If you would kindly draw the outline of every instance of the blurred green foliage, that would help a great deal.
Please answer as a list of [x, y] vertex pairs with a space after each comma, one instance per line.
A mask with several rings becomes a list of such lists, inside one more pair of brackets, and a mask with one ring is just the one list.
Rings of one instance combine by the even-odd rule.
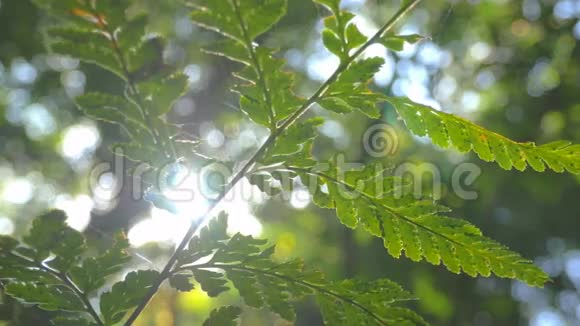
[[[473, 156], [435, 149], [428, 141], [408, 135], [400, 128], [397, 153], [386, 158], [392, 164], [425, 161], [439, 167], [443, 182], [441, 200], [490, 236], [528, 257], [532, 257], [554, 280], [544, 289], [532, 289], [521, 283], [496, 279], [476, 279], [447, 273], [443, 268], [390, 258], [379, 241], [357, 231], [345, 230], [331, 212], [280, 199], [250, 206], [249, 214], [258, 218], [263, 235], [277, 242], [275, 256], [281, 259], [300, 256], [315, 264], [333, 279], [361, 275], [369, 279], [387, 277], [403, 284], [418, 296], [417, 310], [435, 325], [574, 325], [580, 323], [580, 204], [580, 178], [564, 174], [506, 171], [494, 164], [483, 163]], [[580, 60], [580, 4], [574, 0], [476, 1], [452, 1], [434, 0], [424, 2], [400, 30], [430, 37], [415, 45], [407, 45], [400, 55], [382, 53], [388, 60], [385, 68], [372, 86], [390, 95], [407, 96], [465, 117], [514, 140], [547, 143], [561, 138], [580, 143]], [[132, 230], [153, 213], [146, 202], [133, 200], [125, 191], [112, 204], [99, 202], [89, 191], [88, 175], [94, 163], [113, 160], [107, 148], [122, 138], [118, 128], [85, 119], [70, 100], [86, 92], [107, 91], [122, 93], [121, 82], [99, 68], [48, 54], [42, 28], [54, 21], [26, 0], [1, 0], [0, 11], [0, 234], [24, 235], [32, 217], [49, 207], [67, 208], [94, 247], [106, 247], [118, 227]], [[241, 113], [229, 108], [235, 99], [227, 91], [232, 63], [202, 54], [199, 49], [215, 40], [215, 35], [192, 26], [187, 16], [192, 9], [178, 1], [140, 1], [133, 10], [149, 13], [148, 28], [169, 37], [164, 63], [183, 70], [189, 79], [189, 91], [171, 112], [170, 119], [183, 125], [186, 131], [209, 141], [206, 149], [218, 156], [234, 160], [244, 158], [255, 149], [265, 132], [243, 121]], [[308, 94], [328, 72], [328, 67], [336, 64], [319, 42], [323, 13], [308, 0], [290, 1], [289, 13], [273, 31], [259, 38], [261, 43], [280, 48], [290, 67], [301, 72], [297, 94]], [[235, 297], [224, 297], [217, 304], [198, 289], [178, 295], [168, 290], [159, 295], [140, 321], [140, 325], [178, 325], [203, 321], [214, 307], [235, 303]], [[323, 159], [337, 149], [347, 152], [349, 158], [360, 161], [369, 160], [360, 145], [370, 122], [361, 115], [340, 116], [326, 113], [332, 121], [320, 127], [323, 134], [314, 152]], [[0, 325], [45, 325], [46, 314], [1, 296]], [[396, 1], [352, 1], [344, 3], [360, 15], [359, 24], [372, 31], [398, 7]], [[453, 172], [460, 162], [475, 162], [483, 173], [471, 187], [478, 195], [477, 200], [462, 201], [451, 190]], [[167, 240], [131, 249], [143, 256], [142, 265], [158, 264]], [[244, 311], [243, 322], [248, 325], [268, 325], [284, 323], [269, 313], [254, 310]], [[310, 304], [299, 306], [297, 325], [319, 325], [322, 320]], [[398, 126], [392, 106], [382, 106], [385, 122]], [[244, 220], [243, 226], [253, 225], [253, 220]]]

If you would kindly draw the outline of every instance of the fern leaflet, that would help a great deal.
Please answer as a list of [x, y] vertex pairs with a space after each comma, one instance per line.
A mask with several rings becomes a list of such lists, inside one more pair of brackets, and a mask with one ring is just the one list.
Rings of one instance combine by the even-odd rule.
[[394, 282], [384, 279], [371, 282], [352, 280], [333, 282], [326, 280], [319, 271], [304, 271], [302, 260], [294, 260], [286, 262], [276, 262], [270, 257], [274, 252], [274, 247], [265, 247], [266, 241], [239, 234], [228, 236], [226, 232], [227, 226], [227, 215], [222, 213], [207, 226], [203, 228], [198, 236], [192, 238], [188, 250], [182, 254], [174, 271], [175, 275], [189, 275], [197, 280], [210, 296], [216, 296], [228, 290], [228, 279], [236, 288], [247, 305], [257, 308], [266, 307], [288, 320], [294, 320], [295, 313], [291, 303], [300, 300], [307, 296], [316, 296], [328, 325], [348, 325], [363, 324], [396, 325], [404, 324], [415, 325], [426, 325], [423, 319], [413, 312], [397, 305], [414, 298]]
[[545, 171], [546, 166], [556, 172], [562, 172], [566, 171], [576, 174], [580, 174], [580, 145], [573, 145], [567, 141], [559, 141], [539, 146], [532, 142], [521, 143], [513, 141], [496, 133], [487, 130], [471, 122], [451, 114], [435, 110], [427, 106], [417, 104], [405, 99], [397, 98], [390, 98], [387, 100], [393, 104], [411, 132], [418, 136], [429, 136], [436, 145], [445, 148], [452, 146], [462, 152], [474, 151], [483, 161], [495, 161], [504, 169], [509, 170], [513, 168], [522, 171], [529, 165], [535, 170], [541, 172]]

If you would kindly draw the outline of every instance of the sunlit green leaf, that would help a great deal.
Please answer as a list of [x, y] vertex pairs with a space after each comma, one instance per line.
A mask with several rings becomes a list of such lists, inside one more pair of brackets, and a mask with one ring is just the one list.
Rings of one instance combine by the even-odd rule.
[[451, 145], [462, 152], [473, 151], [484, 161], [495, 161], [504, 169], [508, 170], [514, 168], [523, 172], [528, 165], [537, 171], [544, 171], [547, 167], [557, 172], [568, 171], [575, 174], [580, 174], [580, 145], [574, 145], [566, 141], [561, 141], [539, 146], [532, 142], [519, 143], [476, 125], [466, 119], [400, 98], [390, 98], [387, 100], [393, 104], [411, 132], [419, 136], [429, 136], [436, 145], [446, 148]]
[[194, 285], [191, 283], [190, 279], [191, 277], [187, 275], [178, 274], [169, 278], [169, 284], [174, 288], [179, 291], [184, 292], [188, 292], [194, 289]]
[[83, 236], [77, 231], [70, 228], [65, 222], [67, 218], [63, 211], [53, 210], [42, 215], [33, 221], [33, 225], [28, 236], [24, 237], [24, 242], [35, 250], [34, 259], [38, 261], [43, 261], [53, 252], [56, 256], [48, 264], [53, 266], [58, 269], [66, 270], [74, 263], [78, 260], [85, 249], [85, 241]]
[[90, 63], [98, 65], [125, 80], [125, 75], [117, 58], [113, 52], [106, 48], [98, 47], [91, 44], [85, 44], [81, 46], [74, 42], [62, 40], [52, 43], [50, 46], [53, 52], [58, 54], [67, 55], [81, 60]]
[[209, 318], [205, 322], [204, 320], [203, 326], [236, 326], [237, 324], [236, 320], [237, 320], [241, 313], [241, 308], [234, 306], [225, 306], [227, 307], [222, 307], [218, 309], [213, 310], [210, 314]]
[[380, 112], [377, 107], [377, 104], [386, 100], [385, 96], [381, 94], [372, 92], [367, 85], [370, 80], [380, 69], [384, 63], [384, 59], [376, 57], [358, 61], [349, 66], [349, 68], [340, 74], [337, 81], [331, 85], [322, 98], [317, 102], [324, 108], [339, 113], [349, 113], [357, 110], [371, 118], [376, 118], [380, 117]]
[[126, 236], [122, 233], [118, 233], [115, 237], [112, 247], [100, 255], [88, 258], [84, 260], [81, 266], [73, 267], [71, 271], [72, 278], [84, 293], [90, 293], [98, 289], [104, 285], [107, 277], [118, 272], [129, 262], [131, 258], [128, 252], [129, 244]]
[[227, 284], [227, 280], [224, 278], [223, 274], [211, 271], [200, 269], [193, 271], [193, 275], [198, 282], [200, 283], [202, 290], [206, 292], [210, 297], [216, 297], [221, 293], [228, 290]]
[[[406, 256], [415, 261], [425, 260], [436, 265], [442, 263], [451, 271], [457, 273], [462, 271], [472, 276], [482, 275], [487, 276], [493, 273], [500, 277], [517, 279], [534, 286], [541, 286], [550, 278], [530, 261], [492, 240], [482, 235], [480, 230], [466, 221], [445, 216], [441, 214], [450, 211], [445, 207], [424, 201], [418, 201], [411, 196], [396, 195], [400, 190], [401, 184], [391, 182], [390, 177], [381, 180], [381, 185], [393, 185], [393, 189], [380, 188], [377, 192], [377, 178], [383, 178], [381, 169], [374, 178], [369, 178], [369, 170], [341, 171], [333, 161], [329, 161], [330, 169], [320, 172], [314, 170], [308, 171], [298, 170], [304, 183], [314, 192], [315, 202], [323, 207], [336, 209], [337, 215], [343, 224], [351, 228], [361, 227], [376, 236], [384, 239], [385, 246], [391, 255], [398, 258], [404, 249]], [[321, 187], [328, 187], [327, 197], [325, 201], [316, 200], [317, 194], [323, 193]], [[317, 179], [312, 179], [309, 175], [315, 175]]]
[[[304, 270], [303, 262], [298, 259], [282, 263], [274, 261], [271, 257], [274, 252], [274, 246], [265, 247], [266, 241], [238, 234], [228, 238], [224, 245], [211, 250], [206, 250], [202, 253], [190, 250], [188, 254], [193, 255], [192, 262], [204, 257], [211, 257], [210, 261], [199, 265], [188, 263], [184, 256], [179, 263], [181, 273], [188, 270], [211, 297], [228, 290], [227, 283], [229, 279], [248, 306], [259, 308], [265, 307], [288, 320], [295, 320], [294, 303], [308, 296], [316, 295], [326, 316], [327, 304], [341, 308], [339, 320], [356, 321], [365, 321], [364, 325], [379, 324], [398, 325], [395, 321], [411, 325], [423, 325], [424, 321], [410, 310], [394, 306], [398, 303], [410, 299], [410, 295], [393, 282], [386, 280], [371, 282], [354, 281], [328, 282], [320, 272]], [[337, 319], [330, 316], [326, 320], [330, 325]], [[210, 228], [220, 229], [222, 221]], [[218, 232], [216, 236], [222, 241], [222, 233]], [[180, 278], [187, 278], [182, 274], [178, 274]], [[224, 215], [220, 215], [220, 219], [225, 219]]]
[[71, 289], [62, 285], [45, 285], [30, 283], [10, 283], [5, 288], [7, 294], [20, 300], [24, 303], [38, 305], [40, 309], [51, 311], [58, 310], [76, 312], [83, 312], [85, 309], [81, 301]]
[[101, 312], [106, 323], [113, 324], [122, 320], [127, 312], [139, 304], [142, 299], [149, 291], [159, 276], [158, 272], [150, 270], [142, 270], [127, 274], [124, 280], [114, 284], [111, 290], [102, 294], [100, 302]]
[[172, 104], [180, 98], [185, 92], [187, 84], [187, 76], [183, 74], [177, 74], [167, 78], [157, 79], [153, 79], [139, 85], [140, 91], [147, 99], [146, 108], [152, 116], [158, 116], [166, 114], [171, 110]]
[[387, 48], [393, 51], [403, 51], [405, 43], [410, 44], [414, 44], [424, 39], [424, 37], [416, 34], [409, 35], [387, 35], [381, 38], [379, 42]]

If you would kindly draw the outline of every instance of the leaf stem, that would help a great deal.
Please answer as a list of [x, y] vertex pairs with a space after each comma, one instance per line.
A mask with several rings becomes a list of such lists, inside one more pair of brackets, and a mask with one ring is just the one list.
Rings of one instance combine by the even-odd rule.
[[124, 325], [131, 326], [145, 308], [148, 303], [158, 290], [163, 282], [171, 273], [171, 271], [181, 252], [184, 250], [192, 236], [197, 232], [201, 225], [205, 224], [210, 218], [213, 210], [226, 196], [234, 187], [259, 160], [275, 142], [278, 137], [289, 127], [297, 121], [314, 103], [318, 101], [321, 97], [336, 80], [341, 73], [347, 69], [354, 60], [358, 57], [370, 46], [386, 33], [393, 29], [396, 23], [416, 6], [422, 0], [412, 0], [406, 2], [402, 8], [372, 37], [351, 56], [339, 66], [330, 78], [324, 83], [319, 88], [298, 110], [287, 119], [274, 131], [270, 135], [260, 148], [256, 152], [236, 174], [225, 187], [218, 197], [210, 204], [203, 217], [193, 222], [167, 262], [161, 274], [140, 303], [127, 320]]

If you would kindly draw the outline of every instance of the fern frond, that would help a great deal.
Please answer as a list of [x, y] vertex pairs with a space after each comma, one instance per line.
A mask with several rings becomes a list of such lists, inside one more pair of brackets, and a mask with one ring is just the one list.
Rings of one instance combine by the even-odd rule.
[[[338, 296], [321, 294], [317, 295], [317, 300], [321, 307], [324, 318], [328, 325], [370, 325], [377, 324], [377, 320], [384, 321], [378, 325], [427, 325], [423, 319], [411, 310], [390, 305], [390, 304], [415, 299], [403, 290], [396, 284], [388, 280], [383, 279], [372, 282], [363, 282], [359, 280], [346, 280], [332, 283], [331, 287], [334, 288]], [[366, 313], [360, 314], [358, 310], [367, 310]]]
[[337, 216], [343, 224], [350, 228], [362, 228], [374, 235], [383, 239], [389, 254], [397, 258], [404, 252], [407, 257], [415, 261], [425, 260], [434, 265], [442, 263], [451, 271], [455, 273], [463, 272], [474, 277], [478, 275], [488, 276], [492, 273], [500, 277], [518, 279], [535, 286], [541, 286], [548, 280], [548, 276], [530, 261], [511, 251], [506, 247], [482, 235], [481, 231], [466, 221], [448, 217], [442, 214], [448, 212], [447, 208], [428, 201], [417, 201], [413, 197], [398, 195], [404, 191], [405, 184], [401, 180], [391, 177], [384, 177], [382, 168], [377, 171], [371, 165], [361, 171], [341, 171], [334, 161], [330, 161], [322, 172], [317, 168], [302, 168], [287, 166], [286, 169], [297, 173], [312, 193], [315, 205], [336, 210]]
[[194, 143], [186, 145], [175, 140], [180, 131], [161, 118], [171, 110], [174, 102], [184, 94], [187, 88], [187, 77], [181, 73], [172, 74], [169, 68], [163, 62], [163, 54], [164, 40], [158, 36], [147, 36], [147, 16], [142, 14], [132, 16], [127, 13], [130, 1], [124, 0], [102, 0], [97, 1], [83, 0], [36, 0], [37, 4], [66, 21], [64, 27], [48, 28], [48, 34], [51, 38], [49, 45], [54, 52], [75, 57], [83, 61], [98, 65], [118, 76], [126, 82], [127, 88], [125, 99], [114, 94], [90, 93], [77, 97], [75, 100], [81, 110], [88, 116], [95, 119], [118, 124], [127, 132], [133, 143], [118, 146], [125, 149], [125, 157], [141, 162], [154, 163], [153, 168], [157, 168], [164, 164], [177, 161], [191, 154]]
[[230, 0], [226, 1], [204, 1], [201, 8], [193, 12], [191, 17], [194, 22], [204, 28], [218, 32], [228, 38], [214, 45], [205, 51], [212, 54], [223, 56], [246, 65], [236, 76], [241, 79], [244, 83], [233, 88], [240, 96], [240, 107], [248, 116], [253, 121], [275, 130], [276, 123], [288, 117], [303, 102], [292, 92], [293, 82], [292, 75], [283, 71], [284, 61], [273, 58], [273, 51], [254, 44], [254, 39], [262, 34], [277, 22], [284, 14], [286, 10], [286, 0], [251, 1]]
[[157, 167], [167, 163], [167, 159], [164, 149], [156, 145], [155, 136], [150, 128], [148, 128], [142, 114], [136, 104], [124, 98], [118, 96], [101, 93], [88, 93], [77, 97], [76, 96], [75, 101], [80, 110], [87, 116], [93, 119], [120, 125], [133, 142], [132, 143], [118, 144], [113, 145], [113, 149], [118, 148], [122, 149], [122, 155], [136, 162], [146, 162], [152, 167]]
[[513, 168], [522, 171], [529, 165], [535, 170], [541, 172], [546, 170], [546, 166], [553, 171], [560, 172], [568, 171], [575, 174], [580, 174], [580, 145], [573, 145], [567, 141], [559, 141], [539, 146], [532, 142], [521, 143], [513, 141], [503, 136], [483, 128], [467, 120], [454, 115], [436, 110], [427, 106], [414, 103], [409, 100], [400, 98], [389, 98], [388, 101], [392, 103], [411, 132], [418, 136], [429, 136], [435, 145], [445, 148], [452, 146], [462, 152], [474, 151], [483, 161], [495, 161], [504, 169], [509, 170]]
[[[339, 113], [349, 113], [357, 109], [372, 118], [381, 117], [375, 103], [386, 101], [391, 102], [412, 133], [419, 136], [429, 136], [436, 145], [446, 148], [451, 145], [462, 152], [474, 151], [484, 161], [495, 161], [503, 168], [507, 170], [514, 168], [523, 171], [528, 165], [537, 171], [544, 171], [547, 167], [557, 172], [568, 171], [575, 174], [580, 174], [580, 145], [574, 145], [566, 141], [559, 141], [539, 146], [531, 142], [519, 143], [485, 129], [459, 117], [414, 103], [406, 99], [389, 97], [373, 92], [365, 85], [380, 68], [383, 63], [382, 58], [372, 58], [353, 63], [342, 73], [317, 102], [324, 108]], [[323, 41], [328, 50], [340, 57], [342, 62], [348, 61], [351, 51], [365, 42], [379, 43], [394, 51], [402, 51], [405, 43], [413, 44], [424, 38], [418, 35], [396, 35], [389, 33], [369, 40], [361, 34], [352, 22], [354, 15], [341, 10], [337, 0], [318, 0], [317, 2], [329, 8], [333, 15], [325, 19], [326, 28], [323, 33]]]
[[[436, 145], [446, 148], [450, 145], [463, 152], [474, 151], [485, 161], [495, 161], [503, 168], [508, 170], [514, 168], [523, 171], [528, 165], [537, 171], [544, 171], [547, 167], [557, 172], [569, 171], [576, 174], [580, 173], [580, 145], [573, 145], [569, 142], [561, 141], [539, 146], [531, 142], [519, 143], [487, 130], [459, 117], [414, 103], [406, 99], [389, 97], [382, 94], [372, 92], [366, 85], [384, 62], [381, 58], [371, 58], [349, 64], [317, 102], [324, 108], [339, 113], [349, 113], [357, 109], [372, 118], [380, 118], [380, 112], [376, 107], [377, 102], [390, 101], [405, 122], [410, 131], [419, 136], [429, 136]], [[394, 35], [389, 33], [369, 40], [362, 36], [352, 21], [355, 15], [340, 10], [339, 1], [333, 0], [320, 0], [319, 2], [330, 9], [333, 15], [325, 19], [326, 28], [323, 33], [323, 39], [326, 47], [344, 62], [350, 58], [350, 53], [358, 46], [366, 42], [379, 43], [394, 51], [402, 51], [405, 43], [413, 44], [424, 38], [418, 35]]]
[[320, 272], [313, 271], [309, 272], [305, 271], [301, 259], [282, 263], [272, 260], [271, 256], [274, 252], [274, 247], [265, 247], [266, 241], [238, 234], [230, 237], [226, 234], [227, 224], [227, 216], [222, 213], [207, 226], [201, 230], [200, 234], [192, 239], [188, 250], [181, 255], [174, 271], [175, 275], [189, 275], [196, 279], [210, 296], [216, 296], [228, 290], [228, 279], [236, 288], [247, 305], [258, 308], [266, 307], [288, 320], [294, 320], [295, 314], [292, 303], [308, 296], [315, 296], [320, 304], [326, 323], [330, 325], [398, 325], [402, 324], [415, 325], [426, 325], [423, 319], [413, 312], [398, 305], [414, 298], [410, 294], [395, 283], [384, 279], [371, 282], [352, 280], [333, 282], [326, 280]]
[[7, 294], [27, 304], [33, 304], [44, 310], [89, 313], [93, 319], [93, 323], [77, 316], [74, 323], [67, 318], [57, 318], [52, 322], [56, 325], [104, 325], [103, 320], [109, 325], [122, 319], [125, 311], [136, 305], [142, 294], [140, 292], [152, 282], [151, 278], [157, 275], [155, 271], [142, 271], [129, 274], [126, 281], [117, 283], [110, 292], [101, 295], [102, 318], [94, 309], [89, 299], [95, 296], [97, 291], [106, 283], [106, 278], [125, 268], [130, 258], [128, 251], [129, 244], [122, 232], [116, 235], [114, 243], [107, 251], [90, 258], [85, 258], [86, 248], [84, 235], [66, 225], [66, 215], [61, 211], [50, 211], [35, 219], [28, 235], [24, 237], [22, 242], [8, 237], [0, 236], [0, 279], [3, 283]]

